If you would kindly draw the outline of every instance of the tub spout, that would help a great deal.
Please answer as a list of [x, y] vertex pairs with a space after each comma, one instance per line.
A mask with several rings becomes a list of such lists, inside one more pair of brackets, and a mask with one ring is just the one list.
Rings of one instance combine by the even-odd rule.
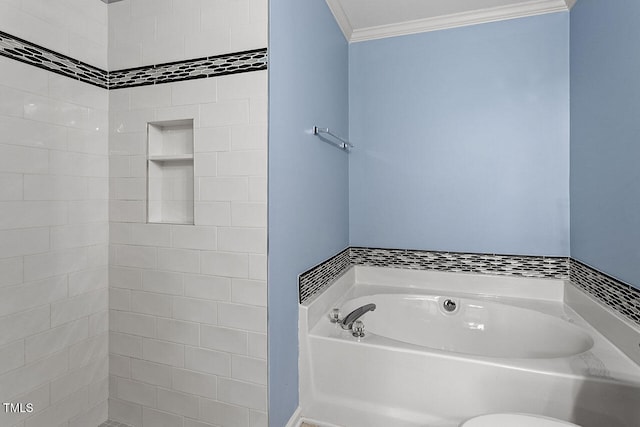
[[376, 308], [376, 304], [371, 303], [362, 306], [354, 310], [346, 316], [341, 320], [339, 322], [342, 328], [347, 330], [351, 330], [354, 322], [362, 316], [369, 311], [374, 311]]

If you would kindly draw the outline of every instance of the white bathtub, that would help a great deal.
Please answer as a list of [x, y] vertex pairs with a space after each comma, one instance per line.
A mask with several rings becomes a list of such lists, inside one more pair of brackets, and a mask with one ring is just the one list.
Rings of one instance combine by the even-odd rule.
[[[556, 280], [522, 279], [464, 274], [413, 271], [355, 266], [327, 291], [300, 307], [300, 404], [303, 418], [330, 425], [349, 427], [452, 427], [473, 416], [496, 412], [520, 412], [540, 414], [570, 421], [586, 427], [640, 427], [640, 367], [625, 356], [563, 302], [564, 282]], [[332, 307], [339, 307], [343, 316], [357, 307], [374, 302], [377, 309], [362, 316], [366, 335], [359, 340], [329, 321], [328, 314]], [[450, 313], [443, 308], [446, 298], [456, 303], [456, 310]]]

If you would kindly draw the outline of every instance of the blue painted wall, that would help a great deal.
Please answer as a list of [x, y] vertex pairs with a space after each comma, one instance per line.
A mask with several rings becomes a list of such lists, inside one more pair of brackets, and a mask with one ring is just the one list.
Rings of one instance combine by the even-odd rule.
[[640, 52], [640, 2], [633, 0], [602, 1], [596, 0], [579, 0], [571, 12], [571, 239], [571, 256], [613, 276], [640, 288]]
[[350, 156], [350, 241], [351, 245], [494, 253], [569, 256], [569, 13], [553, 14], [352, 44], [349, 52], [350, 136], [357, 148]]
[[343, 135], [348, 135], [348, 47], [324, 0], [282, 0], [270, 2], [269, 129], [269, 244], [268, 262], [269, 416], [270, 425], [276, 427], [284, 426], [298, 405], [298, 300], [297, 275], [348, 246], [348, 156], [343, 152], [325, 143], [309, 133], [313, 125], [328, 127]]

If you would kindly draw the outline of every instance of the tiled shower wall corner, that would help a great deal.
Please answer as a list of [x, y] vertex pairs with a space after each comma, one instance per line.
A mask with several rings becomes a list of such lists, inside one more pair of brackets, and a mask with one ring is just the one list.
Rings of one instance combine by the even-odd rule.
[[[0, 413], [0, 425], [26, 427], [68, 426], [73, 427], [95, 426], [107, 418], [108, 368], [107, 294], [108, 238], [108, 95], [106, 90], [7, 58], [0, 57], [0, 261], [0, 402], [33, 402], [33, 413]], [[98, 1], [70, 0], [63, 2], [25, 1], [0, 1], [0, 30], [102, 67], [106, 65], [107, 27], [107, 6]]]
[[617, 280], [576, 260], [565, 257], [520, 256], [506, 255], [444, 252], [414, 250], [350, 247], [303, 273], [299, 277], [299, 302], [303, 303], [326, 290], [334, 281], [352, 266], [356, 265], [450, 272], [502, 275], [521, 277], [529, 277], [563, 279], [569, 279], [573, 285], [581, 289], [628, 320], [640, 325], [640, 290]]
[[[109, 418], [137, 427], [174, 426], [204, 427], [224, 425], [267, 426], [266, 310], [266, 261], [267, 71], [254, 71], [232, 75], [155, 85], [110, 90], [110, 381]], [[144, 2], [124, 1], [110, 4], [110, 66], [115, 69], [266, 47], [266, 1], [233, 2], [189, 1], [161, 1], [150, 10], [141, 7]], [[194, 123], [195, 225], [146, 224], [146, 122], [192, 118]]]

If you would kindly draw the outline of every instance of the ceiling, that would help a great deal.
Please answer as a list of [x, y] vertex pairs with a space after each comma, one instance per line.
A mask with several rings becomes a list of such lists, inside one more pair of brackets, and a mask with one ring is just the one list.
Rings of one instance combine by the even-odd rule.
[[569, 10], [577, 0], [326, 0], [332, 12], [348, 41], [353, 42], [382, 38], [455, 27]]

